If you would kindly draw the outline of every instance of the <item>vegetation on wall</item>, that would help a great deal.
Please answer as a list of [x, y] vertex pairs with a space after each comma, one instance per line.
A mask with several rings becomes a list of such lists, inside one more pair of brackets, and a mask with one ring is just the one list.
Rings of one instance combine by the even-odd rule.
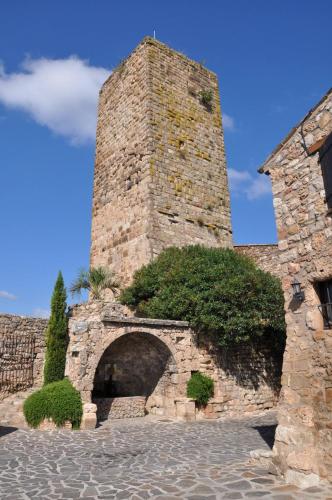
[[55, 424], [59, 427], [63, 426], [66, 421], [71, 421], [73, 429], [79, 429], [82, 416], [82, 403], [80, 394], [72, 385], [67, 378], [50, 384], [35, 392], [26, 399], [23, 409], [25, 418], [30, 427], [37, 428], [44, 419], [52, 419]]
[[214, 391], [214, 382], [209, 376], [205, 375], [200, 372], [196, 372], [191, 375], [190, 379], [187, 383], [187, 397], [193, 399], [200, 405], [206, 405], [211, 397], [213, 397]]
[[203, 90], [199, 92], [200, 101], [206, 108], [211, 109], [213, 97], [213, 91], [210, 89], [206, 90]]
[[46, 350], [44, 372], [44, 385], [63, 379], [65, 371], [66, 353], [68, 342], [68, 333], [67, 328], [68, 326], [66, 312], [66, 291], [63, 278], [61, 272], [59, 272], [54, 289], [51, 301], [51, 313], [46, 333]]
[[91, 294], [93, 299], [99, 300], [102, 298], [104, 290], [110, 290], [116, 295], [119, 286], [116, 279], [114, 275], [110, 269], [105, 267], [99, 266], [99, 267], [88, 269], [90, 270], [81, 269], [77, 277], [70, 287], [71, 295], [81, 294], [82, 290], [88, 290]]
[[132, 284], [121, 293], [120, 301], [132, 308], [141, 316], [164, 319], [185, 320], [197, 331], [210, 336], [218, 345], [225, 346], [256, 339], [264, 335], [270, 338], [277, 347], [284, 347], [285, 329], [282, 288], [279, 280], [270, 274], [260, 270], [252, 260], [230, 249], [210, 248], [199, 246], [189, 246], [182, 248], [171, 247], [165, 250], [153, 261], [136, 272]]

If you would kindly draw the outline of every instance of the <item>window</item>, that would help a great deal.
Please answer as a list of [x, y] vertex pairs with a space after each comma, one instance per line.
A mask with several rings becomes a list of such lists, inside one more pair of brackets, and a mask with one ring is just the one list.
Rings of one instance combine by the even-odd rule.
[[318, 282], [317, 287], [318, 293], [320, 300], [321, 304], [319, 307], [322, 313], [323, 318], [324, 322], [324, 329], [328, 329], [332, 328], [332, 278], [331, 280], [320, 282]]
[[324, 184], [326, 195], [326, 200], [329, 211], [332, 211], [332, 134], [331, 132], [320, 149], [320, 160], [322, 171]]

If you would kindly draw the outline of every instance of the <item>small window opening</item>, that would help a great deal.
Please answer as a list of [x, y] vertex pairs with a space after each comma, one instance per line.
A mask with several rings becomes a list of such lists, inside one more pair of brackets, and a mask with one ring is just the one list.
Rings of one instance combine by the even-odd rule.
[[320, 150], [320, 161], [322, 172], [324, 185], [326, 196], [326, 201], [329, 211], [332, 211], [332, 132], [327, 138], [324, 143]]
[[317, 283], [317, 289], [319, 297], [321, 304], [318, 306], [322, 314], [324, 323], [324, 329], [332, 329], [332, 279], [329, 280], [320, 282]]

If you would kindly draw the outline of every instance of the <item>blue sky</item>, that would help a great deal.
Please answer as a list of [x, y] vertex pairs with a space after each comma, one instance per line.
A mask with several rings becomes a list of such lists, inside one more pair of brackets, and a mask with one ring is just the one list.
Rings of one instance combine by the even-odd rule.
[[48, 312], [51, 293], [58, 270], [62, 269], [67, 285], [72, 281], [80, 267], [89, 265], [90, 221], [94, 152], [95, 108], [98, 89], [109, 72], [135, 47], [142, 37], [156, 30], [157, 38], [194, 59], [203, 62], [218, 74], [224, 118], [227, 161], [231, 175], [232, 213], [235, 243], [260, 243], [276, 241], [276, 236], [271, 194], [266, 179], [256, 173], [257, 168], [288, 131], [320, 98], [332, 86], [331, 39], [332, 2], [328, 0], [231, 0], [126, 1], [84, 0], [30, 1], [12, 0], [0, 4], [0, 311], [28, 315], [42, 315]]

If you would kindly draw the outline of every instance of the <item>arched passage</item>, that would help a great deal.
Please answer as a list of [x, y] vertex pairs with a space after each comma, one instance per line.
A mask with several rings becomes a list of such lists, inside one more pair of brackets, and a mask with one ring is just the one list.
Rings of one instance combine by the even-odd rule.
[[137, 396], [142, 396], [146, 398], [146, 409], [150, 412], [165, 414], [165, 408], [174, 405], [174, 387], [175, 379], [171, 376], [177, 371], [176, 364], [171, 352], [164, 342], [152, 334], [145, 332], [134, 332], [125, 334], [113, 341], [106, 349], [100, 359], [94, 376], [93, 399], [103, 400], [111, 398], [125, 398]]

